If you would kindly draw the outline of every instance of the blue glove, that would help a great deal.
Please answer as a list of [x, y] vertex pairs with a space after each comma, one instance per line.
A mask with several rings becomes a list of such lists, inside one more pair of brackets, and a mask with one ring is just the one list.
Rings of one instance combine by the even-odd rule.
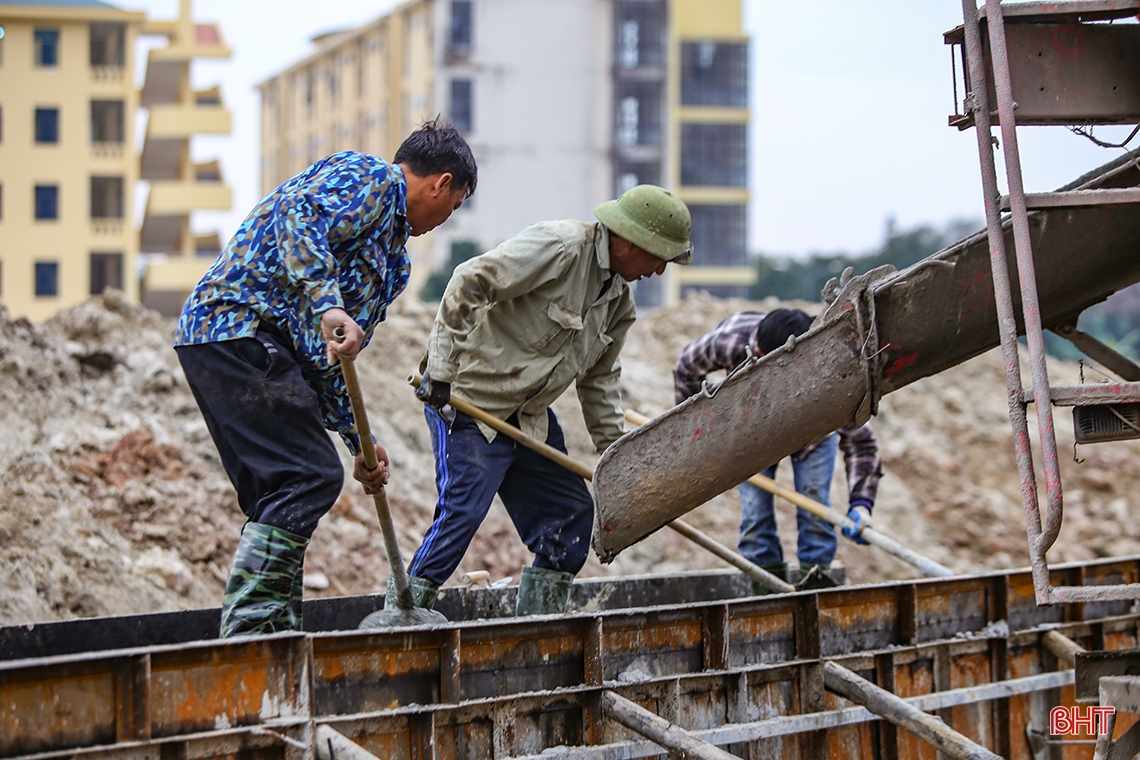
[[870, 517], [870, 505], [861, 500], [857, 503], [853, 503], [849, 508], [847, 515], [848, 519], [855, 523], [853, 528], [844, 527], [841, 531], [843, 535], [857, 544], [862, 545], [868, 545], [868, 542], [864, 540], [861, 536], [862, 531]]

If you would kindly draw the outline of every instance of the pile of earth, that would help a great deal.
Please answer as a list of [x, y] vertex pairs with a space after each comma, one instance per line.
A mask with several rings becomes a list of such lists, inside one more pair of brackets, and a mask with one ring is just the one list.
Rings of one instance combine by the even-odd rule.
[[[0, 624], [217, 605], [243, 518], [170, 345], [173, 323], [108, 293], [37, 325], [0, 313], [0, 403], [5, 411], [0, 452]], [[885, 397], [876, 425], [886, 470], [874, 519], [880, 527], [929, 557], [961, 571], [1026, 565], [1024, 528], [1010, 444], [1001, 358], [992, 353]], [[358, 363], [374, 430], [391, 455], [393, 472], [389, 493], [404, 554], [409, 557], [432, 520], [435, 500], [434, 466], [421, 406], [406, 381], [419, 362], [434, 315], [433, 307], [401, 300]], [[1133, 442], [1082, 448], [1083, 463], [1063, 462], [1066, 491], [1065, 525], [1051, 561], [1140, 553], [1140, 523], [1129, 519], [1140, 484], [1135, 467], [1140, 445]], [[645, 414], [658, 413], [672, 403], [672, 366], [682, 346], [737, 309], [772, 309], [776, 304], [694, 298], [643, 317], [631, 331], [623, 359], [623, 390], [627, 405]], [[371, 500], [350, 481], [315, 535], [306, 563], [307, 594], [365, 594], [381, 588], [388, 572]], [[611, 566], [589, 560], [583, 575], [671, 572], [721, 566], [718, 560], [665, 530], [626, 550]], [[497, 501], [451, 583], [460, 582], [467, 571], [486, 570], [495, 579], [517, 576], [530, 557]], [[841, 541], [839, 558], [855, 583], [914, 576], [912, 569], [879, 553]], [[739, 518], [737, 497], [731, 491], [693, 513], [688, 520], [726, 544], [734, 545]], [[595, 457], [572, 390], [556, 403], [573, 456], [592, 463]], [[777, 507], [786, 547], [794, 547], [794, 516], [787, 504]], [[1058, 411], [1057, 426], [1061, 451], [1073, 451], [1071, 418]], [[1077, 382], [1078, 365], [1054, 363], [1054, 383]], [[847, 496], [841, 466], [832, 493], [841, 508]], [[791, 478], [785, 463], [779, 479]]]

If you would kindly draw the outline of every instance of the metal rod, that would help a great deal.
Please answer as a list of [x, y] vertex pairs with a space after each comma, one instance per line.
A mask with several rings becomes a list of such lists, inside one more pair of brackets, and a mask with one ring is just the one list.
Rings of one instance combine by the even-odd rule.
[[1024, 328], [1029, 350], [1029, 361], [1036, 404], [1037, 429], [1046, 489], [1046, 506], [1041, 533], [1032, 549], [1043, 561], [1047, 550], [1057, 541], [1063, 518], [1063, 492], [1045, 355], [1044, 339], [1026, 202], [1021, 169], [1010, 70], [1001, 0], [986, 0], [987, 25], [1007, 180], [1009, 189], [1012, 225]]
[[[812, 731], [828, 730], [880, 720], [880, 716], [864, 707], [850, 707], [829, 711], [783, 716], [752, 722], [726, 725], [690, 732], [696, 737], [718, 745], [736, 744], [799, 734]], [[927, 712], [1047, 691], [1073, 685], [1075, 674], [1070, 670], [1011, 679], [991, 684], [982, 684], [906, 698], [906, 702], [918, 709]], [[660, 755], [660, 746], [647, 742], [622, 742], [603, 745], [547, 749], [542, 755], [514, 756], [511, 760], [629, 760]]]
[[[522, 444], [588, 481], [593, 479], [592, 469], [551, 446], [527, 435], [517, 428], [462, 399], [453, 396], [449, 402], [454, 409], [482, 423]], [[674, 520], [668, 527], [745, 573], [753, 580], [772, 591], [784, 593], [795, 591], [795, 587], [765, 570], [741, 555], [695, 528], [680, 520]], [[408, 378], [411, 386], [418, 387], [420, 377], [413, 375]]]
[[[396, 588], [397, 605], [403, 609], [411, 609], [413, 605], [409, 588], [409, 581], [399, 547], [391, 511], [386, 496], [386, 490], [382, 487], [373, 496], [374, 506], [383, 535], [386, 553]], [[363, 459], [368, 469], [374, 469], [378, 463], [363, 398], [353, 360], [341, 357], [340, 362], [341, 370], [349, 395]]]
[[[1025, 194], [1025, 204], [1027, 209], [1086, 206], [1097, 206], [1111, 204], [1140, 204], [1140, 188], [1109, 188], [1106, 189], [1061, 191]], [[1000, 206], [1003, 211], [1011, 209], [1009, 196], [1001, 196]]]
[[328, 725], [322, 724], [316, 726], [315, 737], [315, 749], [318, 760], [380, 760], [377, 756], [368, 751]]
[[1120, 353], [1093, 336], [1078, 329], [1075, 323], [1061, 326], [1053, 329], [1054, 333], [1065, 339], [1093, 360], [1099, 363], [1125, 381], [1135, 382], [1140, 380], [1140, 366], [1136, 362]]
[[1056, 631], [1047, 631], [1042, 638], [1042, 644], [1067, 668], [1074, 668], [1076, 655], [1087, 651], [1071, 639]]
[[[855, 529], [855, 524], [849, 518], [822, 504], [761, 474], [755, 474], [746, 482], [778, 496], [809, 513], [837, 527]], [[907, 548], [889, 536], [868, 525], [862, 532], [862, 536], [867, 542], [902, 561], [917, 568], [927, 577], [942, 577], [954, 575], [954, 571]], [[649, 418], [627, 409], [624, 416], [630, 423], [640, 426], [649, 422]]]
[[[1052, 403], [1056, 406], [1078, 406], [1133, 403], [1140, 402], [1140, 383], [1136, 382], [1122, 383], [1090, 384], [1074, 386], [1053, 386], [1052, 391]], [[1032, 392], [1026, 391], [1025, 403], [1035, 402]]]
[[899, 697], [881, 688], [834, 662], [824, 662], [823, 667], [825, 684], [828, 689], [865, 707], [888, 721], [905, 729], [934, 746], [948, 757], [963, 760], [1002, 760], [999, 756], [952, 729], [936, 717], [920, 710]]
[[997, 205], [999, 194], [992, 142], [990, 112], [987, 89], [987, 78], [978, 21], [978, 12], [973, 0], [962, 0], [964, 19], [964, 54], [969, 74], [969, 90], [967, 97], [973, 115], [980, 165], [991, 272], [1002, 354], [1005, 362], [1008, 411], [1018, 473], [1036, 599], [1039, 604], [1049, 603], [1049, 584], [1048, 569], [1043, 557], [1033, 550], [1041, 529], [1036, 483], [1026, 417], [1026, 410], [1022, 402], [1023, 390], [1020, 372], [1016, 319], [1014, 313], [1002, 221]]
[[654, 741], [664, 748], [680, 752], [682, 757], [698, 760], [740, 760], [739, 756], [733, 755], [713, 745], [701, 740], [667, 720], [631, 701], [611, 691], [604, 691], [601, 696], [602, 705], [606, 715], [637, 733]]

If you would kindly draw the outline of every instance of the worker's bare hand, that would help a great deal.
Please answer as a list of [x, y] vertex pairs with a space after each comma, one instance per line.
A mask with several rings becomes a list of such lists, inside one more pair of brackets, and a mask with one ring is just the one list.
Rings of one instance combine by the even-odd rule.
[[343, 309], [332, 308], [322, 314], [320, 323], [322, 336], [326, 343], [327, 356], [330, 364], [336, 363], [339, 358], [354, 359], [362, 348], [364, 336], [363, 330], [359, 326]]
[[353, 477], [362, 484], [367, 494], [376, 494], [388, 483], [390, 466], [388, 454], [384, 448], [377, 444], [375, 448], [377, 459], [377, 467], [371, 470], [367, 468], [362, 453], [355, 456]]

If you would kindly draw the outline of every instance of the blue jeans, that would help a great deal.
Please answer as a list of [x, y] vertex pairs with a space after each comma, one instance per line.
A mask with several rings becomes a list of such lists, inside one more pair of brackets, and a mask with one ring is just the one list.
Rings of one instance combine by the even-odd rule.
[[[576, 574], [587, 560], [593, 523], [593, 499], [582, 478], [500, 433], [489, 443], [471, 418], [458, 412], [450, 426], [433, 407], [425, 406], [425, 414], [432, 438], [439, 496], [433, 522], [409, 566], [408, 573], [442, 585], [455, 571], [498, 492], [521, 539], [535, 555], [534, 566]], [[546, 443], [565, 454], [564, 435], [552, 410], [548, 410], [549, 431]]]
[[[777, 565], [784, 561], [778, 534], [772, 494], [746, 482], [738, 487], [740, 496], [742, 517], [739, 550], [748, 559], [761, 566]], [[829, 493], [838, 449], [838, 435], [833, 433], [810, 452], [802, 457], [797, 454], [791, 457], [796, 491], [830, 507]], [[829, 564], [835, 557], [837, 541], [833, 526], [801, 509], [797, 509], [797, 556], [800, 564]], [[774, 479], [778, 463], [763, 471], [763, 475]]]

